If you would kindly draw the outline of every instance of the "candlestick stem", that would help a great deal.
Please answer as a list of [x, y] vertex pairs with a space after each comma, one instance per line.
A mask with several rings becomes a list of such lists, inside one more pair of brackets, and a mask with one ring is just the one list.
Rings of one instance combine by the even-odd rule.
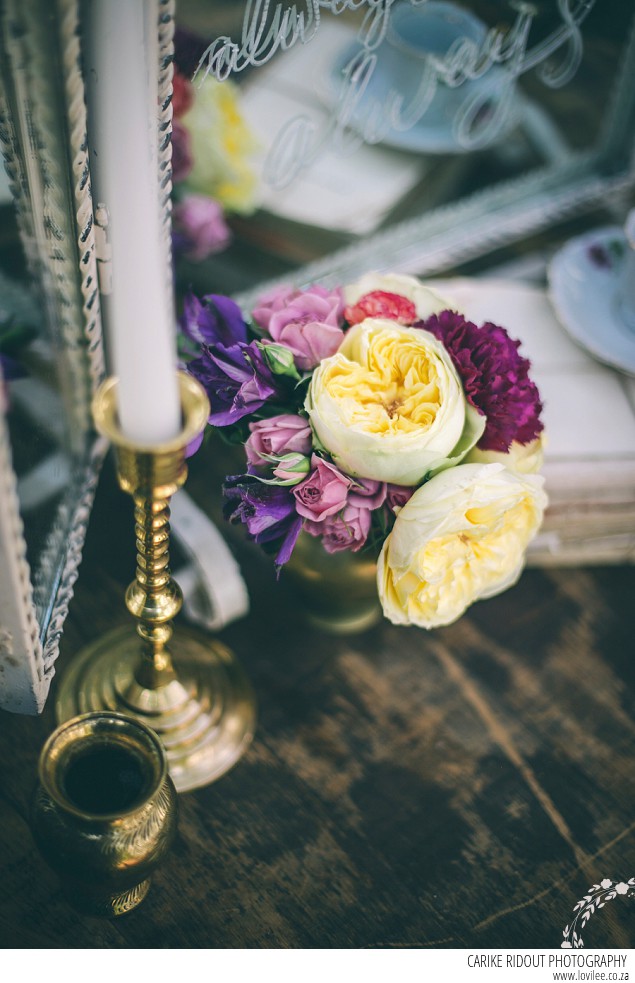
[[171, 657], [167, 645], [173, 633], [171, 621], [178, 613], [183, 602], [180, 589], [169, 573], [169, 501], [166, 497], [146, 499], [143, 495], [135, 495], [133, 499], [135, 507], [135, 528], [137, 548], [137, 561], [136, 578], [129, 586], [125, 596], [126, 605], [131, 614], [138, 619], [137, 631], [143, 643], [142, 650], [144, 657], [140, 669], [145, 685], [153, 688], [175, 676]]
[[136, 621], [136, 633], [127, 628], [114, 630], [79, 654], [62, 678], [56, 707], [59, 722], [79, 713], [107, 709], [134, 714], [155, 730], [164, 744], [172, 779], [178, 791], [199, 787], [220, 776], [239, 759], [252, 737], [255, 718], [254, 698], [249, 684], [233, 654], [218, 642], [178, 629], [174, 661], [169, 647], [173, 634], [172, 622], [182, 607], [182, 591], [171, 576], [169, 564], [169, 501], [188, 476], [184, 448], [203, 428], [210, 408], [201, 386], [190, 376], [179, 374], [184, 423], [180, 437], [154, 448], [137, 447], [121, 434], [116, 416], [116, 380], [107, 380], [95, 396], [94, 413], [97, 428], [116, 444], [119, 485], [133, 498], [137, 555], [135, 578], [125, 592], [126, 607]]

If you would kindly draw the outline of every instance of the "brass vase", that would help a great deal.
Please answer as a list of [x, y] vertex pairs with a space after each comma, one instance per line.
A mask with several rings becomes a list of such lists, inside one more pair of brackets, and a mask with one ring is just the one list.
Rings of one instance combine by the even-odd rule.
[[284, 566], [282, 576], [287, 580], [296, 596], [306, 618], [311, 625], [333, 634], [353, 634], [367, 629], [381, 621], [383, 614], [378, 597], [376, 580], [377, 566], [377, 555], [367, 550], [356, 552], [345, 550], [330, 554], [325, 551], [319, 538], [301, 532], [289, 562]]
[[177, 794], [168, 773], [166, 755], [156, 734], [140, 721], [124, 715], [108, 712], [92, 712], [68, 720], [49, 737], [42, 750], [39, 763], [39, 781], [33, 801], [31, 825], [35, 841], [44, 859], [58, 874], [70, 903], [82, 913], [97, 916], [116, 917], [134, 909], [145, 897], [150, 885], [150, 874], [164, 858], [174, 838], [177, 821]]

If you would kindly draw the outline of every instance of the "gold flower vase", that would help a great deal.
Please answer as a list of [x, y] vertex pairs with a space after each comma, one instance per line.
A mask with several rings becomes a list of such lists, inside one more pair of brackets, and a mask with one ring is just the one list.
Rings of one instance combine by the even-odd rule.
[[151, 874], [164, 859], [173, 841], [177, 826], [177, 793], [168, 774], [166, 756], [158, 737], [145, 725], [124, 715], [99, 712], [73, 718], [58, 728], [45, 743], [39, 760], [39, 781], [32, 805], [31, 826], [35, 841], [44, 859], [58, 875], [70, 903], [83, 914], [115, 918], [137, 907], [148, 893]]
[[172, 621], [182, 606], [182, 593], [169, 571], [169, 501], [187, 477], [185, 450], [206, 424], [210, 405], [200, 384], [188, 374], [178, 373], [184, 426], [177, 438], [157, 447], [138, 447], [122, 435], [117, 418], [116, 379], [108, 379], [97, 392], [92, 406], [96, 427], [116, 448], [119, 483], [134, 500], [137, 555], [136, 577], [126, 590], [125, 603], [136, 623], [109, 632], [77, 655], [60, 680], [56, 704], [58, 723], [83, 712], [105, 709], [127, 713], [145, 722], [159, 735], [167, 754], [170, 775], [180, 793], [215, 781], [237, 762], [252, 740], [255, 723], [255, 700], [250, 684], [234, 654], [215, 639], [180, 627], [172, 645]]
[[282, 574], [297, 597], [307, 621], [313, 626], [330, 633], [344, 635], [363, 631], [380, 622], [383, 616], [376, 585], [377, 558], [375, 553], [364, 550], [355, 553], [347, 549], [333, 554], [325, 551], [319, 538], [301, 532], [289, 562], [284, 566]]

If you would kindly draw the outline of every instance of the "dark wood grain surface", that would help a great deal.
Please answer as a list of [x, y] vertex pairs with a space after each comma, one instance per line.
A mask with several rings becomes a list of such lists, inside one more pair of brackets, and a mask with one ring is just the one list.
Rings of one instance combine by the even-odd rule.
[[[182, 796], [178, 843], [139, 909], [113, 923], [79, 916], [67, 905], [54, 874], [40, 860], [30, 834], [28, 812], [40, 747], [53, 726], [55, 687], [41, 718], [0, 715], [0, 941], [5, 948], [349, 948], [353, 947], [558, 948], [573, 907], [593, 882], [635, 876], [635, 671], [633, 657], [635, 571], [633, 567], [526, 571], [515, 589], [475, 606], [455, 625], [432, 633], [383, 625], [355, 637], [335, 638], [306, 628], [287, 585], [276, 582], [267, 559], [239, 538], [232, 539], [251, 593], [251, 614], [220, 633], [238, 655], [256, 690], [260, 713], [255, 741], [239, 765], [215, 784]], [[57, 665], [58, 680], [80, 647], [127, 618], [122, 591], [134, 572], [131, 502], [118, 490], [110, 464], [103, 472], [79, 578]], [[587, 947], [635, 947], [635, 902], [620, 896], [589, 922], [584, 935]], [[194, 462], [187, 489], [215, 515], [220, 492], [204, 461]]]

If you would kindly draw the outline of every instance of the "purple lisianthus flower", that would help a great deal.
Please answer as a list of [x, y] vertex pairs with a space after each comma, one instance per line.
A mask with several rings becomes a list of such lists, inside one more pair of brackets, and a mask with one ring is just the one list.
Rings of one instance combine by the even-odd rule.
[[231, 234], [224, 217], [222, 207], [214, 200], [204, 195], [188, 194], [173, 207], [173, 220], [178, 246], [188, 259], [198, 262], [215, 253], [222, 251], [230, 242]]
[[263, 484], [255, 476], [243, 475], [227, 476], [223, 488], [223, 492], [226, 500], [223, 510], [225, 518], [229, 521], [235, 523], [239, 521], [246, 525], [249, 537], [260, 545], [272, 546], [278, 550], [275, 561], [278, 568], [285, 564], [290, 557], [302, 526], [302, 518], [297, 514], [295, 499], [288, 488], [278, 485]]
[[343, 297], [340, 290], [330, 291], [318, 285], [302, 291], [294, 291], [284, 287], [263, 297], [254, 309], [253, 318], [260, 327], [266, 330], [274, 341], [289, 348], [293, 354], [297, 367], [307, 372], [318, 365], [320, 361], [336, 352], [343, 339]]
[[200, 299], [190, 291], [185, 297], [182, 317], [180, 321], [180, 328], [184, 335], [199, 345], [211, 345], [220, 344], [226, 346], [247, 342], [247, 327], [239, 306], [227, 296], [211, 294]]
[[312, 447], [312, 433], [311, 428], [307, 420], [299, 415], [289, 414], [282, 414], [263, 420], [249, 423], [250, 435], [245, 444], [247, 459], [251, 465], [258, 465], [266, 463], [269, 456], [279, 456], [292, 452], [297, 452], [302, 455], [309, 455]]
[[203, 430], [193, 438], [187, 445], [185, 451], [185, 457], [188, 458], [192, 457], [199, 449], [203, 442], [205, 431]]
[[261, 408], [268, 399], [278, 394], [275, 380], [255, 342], [249, 344], [239, 343], [228, 347], [223, 345], [203, 346], [201, 355], [188, 363], [187, 369], [203, 386], [209, 398], [211, 407], [209, 423], [220, 427], [230, 425]]
[[348, 504], [369, 510], [374, 510], [380, 507], [385, 501], [387, 492], [387, 486], [385, 482], [367, 478], [355, 477], [347, 499]]
[[484, 432], [477, 446], [482, 449], [506, 453], [514, 441], [520, 444], [531, 443], [545, 428], [540, 419], [542, 405], [537, 387], [529, 377], [530, 362], [518, 353], [520, 342], [513, 340], [503, 328], [489, 322], [478, 327], [456, 312], [447, 310], [415, 324], [435, 335], [446, 347], [461, 378], [467, 400], [487, 418]]
[[336, 553], [344, 550], [359, 551], [366, 541], [370, 530], [371, 522], [371, 511], [367, 508], [361, 508], [348, 503], [345, 508], [336, 514], [328, 516], [323, 522], [305, 521], [303, 529], [311, 535], [316, 536], [321, 536], [322, 546], [327, 553]]
[[178, 120], [174, 119], [172, 125], [172, 171], [173, 181], [176, 183], [183, 181], [188, 175], [192, 169], [193, 165], [193, 157], [191, 147], [191, 139], [188, 129]]
[[315, 522], [321, 522], [327, 517], [341, 511], [345, 507], [349, 491], [353, 483], [352, 479], [340, 471], [334, 464], [323, 459], [314, 454], [311, 461], [312, 470], [305, 480], [293, 488], [293, 494], [296, 500], [296, 508], [299, 515]]

